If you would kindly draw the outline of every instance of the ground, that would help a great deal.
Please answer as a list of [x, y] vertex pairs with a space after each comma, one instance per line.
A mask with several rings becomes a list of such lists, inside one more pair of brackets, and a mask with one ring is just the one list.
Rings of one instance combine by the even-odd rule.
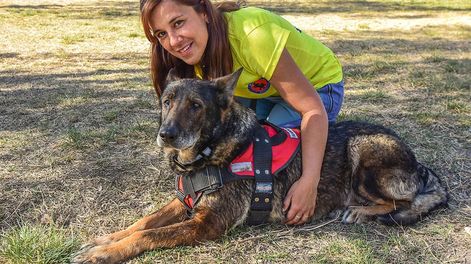
[[[155, 142], [159, 117], [158, 106], [149, 78], [148, 45], [139, 22], [138, 1], [46, 0], [0, 0], [0, 184], [0, 263], [61, 263], [84, 242], [96, 236], [121, 229], [163, 205], [173, 197], [173, 178]], [[450, 207], [433, 214], [413, 227], [387, 227], [374, 223], [351, 226], [343, 225], [338, 221], [322, 221], [299, 228], [275, 225], [256, 228], [243, 227], [232, 231], [223, 239], [198, 246], [148, 252], [130, 263], [180, 262], [317, 263], [404, 263], [471, 262], [471, 89], [471, 4], [466, 0], [443, 1], [370, 0], [366, 1], [248, 1], [250, 6], [260, 6], [281, 14], [299, 28], [312, 35], [334, 50], [343, 65], [347, 90], [340, 119], [365, 120], [386, 125], [394, 129], [412, 146], [419, 160], [433, 168], [442, 178], [450, 192]]]

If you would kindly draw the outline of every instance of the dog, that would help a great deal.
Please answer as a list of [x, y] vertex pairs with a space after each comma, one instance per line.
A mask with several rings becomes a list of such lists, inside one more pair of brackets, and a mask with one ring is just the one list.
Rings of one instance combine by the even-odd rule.
[[[448, 195], [438, 176], [430, 169], [418, 162], [410, 148], [391, 130], [381, 126], [362, 122], [345, 121], [330, 125], [320, 181], [318, 187], [317, 202], [313, 219], [325, 217], [337, 210], [343, 210], [342, 223], [359, 223], [376, 219], [380, 223], [407, 225], [417, 222], [435, 208], [447, 205]], [[252, 110], [243, 107], [233, 97], [233, 89], [237, 82], [240, 71], [211, 81], [191, 79], [178, 79], [171, 72], [167, 80], [167, 85], [161, 97], [162, 114], [157, 143], [162, 147], [176, 175], [191, 175], [196, 171], [206, 170], [207, 175], [219, 173], [218, 168], [224, 168], [250, 144], [261, 126]], [[218, 239], [230, 229], [242, 224], [250, 217], [254, 194], [258, 188], [253, 179], [243, 178], [220, 185], [198, 198], [192, 209], [184, 202], [186, 197], [177, 198], [156, 212], [143, 218], [124, 230], [100, 237], [85, 245], [72, 259], [72, 263], [118, 263], [150, 250], [158, 248], [170, 248], [182, 245], [196, 245], [203, 241]], [[267, 222], [282, 223], [286, 216], [282, 210], [283, 200], [291, 185], [301, 176], [301, 153], [297, 152], [293, 156], [290, 163], [272, 177], [272, 193], [264, 199], [270, 201], [270, 210], [264, 216]], [[207, 168], [217, 169], [211, 172]], [[175, 184], [181, 187], [181, 181]]]

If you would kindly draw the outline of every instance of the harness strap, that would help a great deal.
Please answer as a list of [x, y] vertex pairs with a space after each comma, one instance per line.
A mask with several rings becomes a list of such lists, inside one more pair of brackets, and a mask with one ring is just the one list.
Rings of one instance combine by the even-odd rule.
[[271, 143], [270, 138], [266, 130], [260, 126], [255, 130], [254, 137], [254, 157], [255, 179], [255, 190], [252, 196], [251, 206], [247, 221], [249, 225], [258, 225], [264, 223], [268, 218], [272, 208], [273, 188], [273, 180], [271, 171], [272, 155]]
[[226, 183], [239, 180], [237, 176], [232, 175], [226, 168], [221, 168], [214, 166], [208, 166], [203, 169], [183, 175], [176, 176], [175, 188], [177, 197], [184, 205], [187, 210], [188, 215], [191, 217], [194, 212], [194, 208], [200, 200], [203, 194], [208, 194], [218, 190], [220, 188]]
[[205, 192], [205, 194], [213, 192], [220, 188], [223, 184], [222, 177], [222, 171], [218, 167], [212, 166], [208, 166], [201, 170], [196, 172], [192, 174], [188, 182], [192, 184], [191, 188], [199, 192]]

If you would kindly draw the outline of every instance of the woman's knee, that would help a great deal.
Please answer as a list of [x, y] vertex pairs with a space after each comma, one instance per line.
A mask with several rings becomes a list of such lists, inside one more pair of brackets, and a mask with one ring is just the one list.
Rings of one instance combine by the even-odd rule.
[[295, 128], [300, 126], [302, 117], [301, 118], [300, 114], [296, 111], [284, 101], [283, 101], [276, 103], [273, 107], [267, 119], [267, 121], [268, 121], [278, 126], [283, 127]]

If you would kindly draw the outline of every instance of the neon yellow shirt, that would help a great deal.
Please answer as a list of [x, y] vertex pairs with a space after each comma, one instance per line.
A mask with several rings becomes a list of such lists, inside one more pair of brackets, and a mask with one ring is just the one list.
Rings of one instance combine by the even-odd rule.
[[[263, 9], [252, 7], [248, 7], [232, 12], [224, 13], [228, 26], [228, 34], [233, 60], [233, 70], [244, 68], [233, 95], [248, 98], [263, 98], [271, 96], [279, 96], [276, 88], [269, 82], [276, 67], [284, 48], [286, 48], [298, 66], [314, 87], [318, 89], [327, 84], [340, 82], [343, 78], [341, 65], [331, 50], [320, 42], [296, 28], [282, 17]], [[201, 78], [200, 67], [195, 67], [196, 75]]]

